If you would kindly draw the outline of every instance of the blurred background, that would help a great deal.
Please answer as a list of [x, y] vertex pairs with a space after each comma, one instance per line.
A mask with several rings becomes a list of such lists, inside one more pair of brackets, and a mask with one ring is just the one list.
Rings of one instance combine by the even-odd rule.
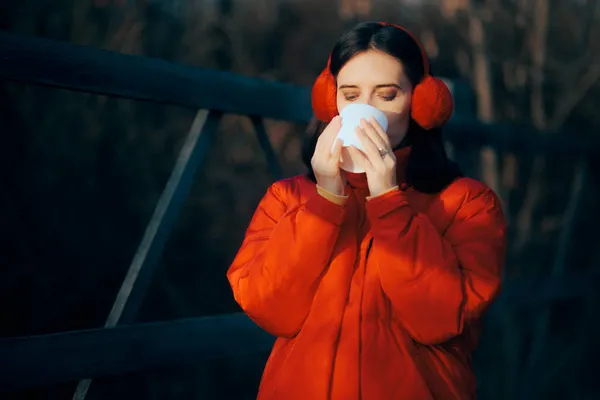
[[[447, 148], [468, 174], [485, 181], [502, 197], [510, 227], [510, 243], [505, 274], [507, 296], [512, 296], [493, 312], [475, 358], [480, 399], [600, 399], [600, 385], [597, 372], [600, 299], [596, 287], [600, 262], [598, 223], [599, 161], [594, 158], [600, 136], [600, 0], [97, 0], [0, 1], [0, 30], [28, 35], [303, 86], [310, 85], [324, 66], [337, 35], [361, 20], [382, 20], [406, 26], [420, 38], [431, 57], [434, 72], [456, 86], [458, 120], [497, 139], [484, 147], [463, 137], [457, 121]], [[0, 78], [0, 308], [2, 344], [13, 338], [103, 327], [145, 230], [198, 111], [194, 109], [14, 82]], [[220, 315], [239, 311], [224, 276], [257, 203], [273, 179], [250, 118], [244, 115], [224, 114], [209, 153], [198, 169], [134, 322], [145, 323]], [[99, 377], [91, 385], [86, 399], [253, 399], [268, 352], [247, 352], [241, 355]], [[286, 177], [304, 172], [299, 153], [306, 123], [265, 119], [266, 130]], [[56, 382], [39, 387], [0, 394], [5, 399], [71, 399], [77, 382]], [[0, 359], [5, 372], [14, 360]], [[529, 143], [514, 150], [510, 143]], [[159, 84], [147, 75], [148, 85]]]

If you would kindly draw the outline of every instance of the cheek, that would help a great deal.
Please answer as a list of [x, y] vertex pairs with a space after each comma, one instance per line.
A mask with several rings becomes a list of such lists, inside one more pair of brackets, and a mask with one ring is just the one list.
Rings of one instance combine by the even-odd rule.
[[391, 102], [379, 101], [381, 102], [375, 106], [383, 111], [386, 115], [391, 125], [392, 124], [398, 122], [402, 122], [409, 117], [410, 112], [411, 96], [408, 95]]
[[388, 120], [388, 127], [387, 132], [388, 136], [393, 137], [403, 130], [410, 115], [406, 114], [390, 113], [385, 113]]

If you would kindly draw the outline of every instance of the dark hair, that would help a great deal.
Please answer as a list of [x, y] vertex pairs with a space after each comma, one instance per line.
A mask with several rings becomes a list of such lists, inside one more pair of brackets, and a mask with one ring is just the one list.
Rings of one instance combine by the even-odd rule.
[[[422, 54], [419, 46], [409, 34], [395, 27], [382, 25], [376, 22], [365, 22], [357, 25], [352, 29], [344, 33], [338, 40], [331, 53], [330, 72], [336, 77], [343, 66], [356, 55], [369, 50], [377, 50], [389, 54], [402, 62], [406, 75], [414, 87], [421, 81], [424, 75], [424, 68]], [[426, 131], [411, 120], [406, 138], [398, 147], [409, 145], [412, 147], [406, 170], [406, 180], [408, 184], [417, 190], [424, 193], [435, 193], [440, 191], [458, 177], [463, 176], [456, 163], [449, 160], [444, 147], [441, 127]], [[308, 128], [302, 151], [302, 160], [309, 170], [308, 175], [314, 182], [315, 179], [311, 164], [311, 159], [316, 146], [317, 139], [327, 124], [313, 119]]]

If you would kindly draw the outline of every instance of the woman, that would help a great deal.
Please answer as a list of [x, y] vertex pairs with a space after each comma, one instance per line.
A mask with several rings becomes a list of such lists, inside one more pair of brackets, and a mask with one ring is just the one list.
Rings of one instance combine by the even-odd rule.
[[[505, 247], [505, 222], [498, 198], [483, 183], [464, 177], [445, 154], [440, 128], [452, 113], [452, 99], [444, 83], [430, 76], [427, 55], [407, 30], [384, 23], [362, 23], [340, 37], [333, 50], [327, 66], [313, 87], [313, 110], [321, 122], [305, 148], [309, 174], [276, 182], [262, 199], [228, 275], [236, 301], [259, 326], [278, 337], [262, 376], [258, 399], [309, 400], [474, 399], [475, 383], [470, 361], [479, 333], [478, 325], [482, 315], [499, 292]], [[364, 168], [365, 174], [348, 173], [340, 169], [341, 145], [335, 138], [340, 126], [338, 111], [353, 103], [367, 103], [384, 111], [390, 123], [386, 134], [375, 121], [363, 121], [357, 132], [366, 152], [351, 148], [345, 155]]]

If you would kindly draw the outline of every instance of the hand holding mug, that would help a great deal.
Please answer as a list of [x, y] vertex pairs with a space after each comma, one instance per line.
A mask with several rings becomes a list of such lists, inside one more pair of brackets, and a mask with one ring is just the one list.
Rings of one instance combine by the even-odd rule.
[[344, 195], [345, 183], [340, 168], [341, 159], [342, 141], [336, 137], [341, 127], [341, 121], [338, 115], [328, 125], [321, 134], [317, 141], [316, 147], [311, 160], [311, 165], [318, 185], [324, 189], [334, 194], [340, 195]]

